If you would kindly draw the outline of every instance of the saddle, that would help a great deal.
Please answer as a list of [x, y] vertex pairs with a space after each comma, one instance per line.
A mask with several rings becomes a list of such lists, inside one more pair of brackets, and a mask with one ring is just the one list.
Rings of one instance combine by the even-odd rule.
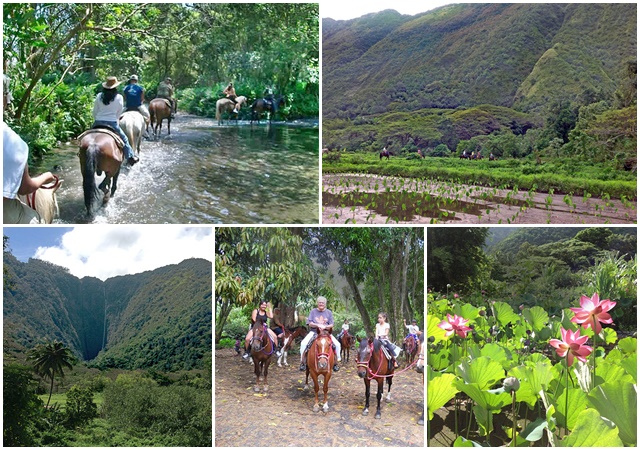
[[86, 131], [77, 137], [79, 141], [89, 134], [98, 133], [106, 134], [110, 136], [115, 140], [116, 144], [121, 151], [124, 149], [124, 142], [117, 132], [116, 132], [110, 127], [102, 125], [99, 125]]
[[171, 100], [170, 100], [166, 98], [161, 97], [157, 97], [155, 98], [164, 101], [167, 106], [171, 109], [172, 109], [172, 104]]

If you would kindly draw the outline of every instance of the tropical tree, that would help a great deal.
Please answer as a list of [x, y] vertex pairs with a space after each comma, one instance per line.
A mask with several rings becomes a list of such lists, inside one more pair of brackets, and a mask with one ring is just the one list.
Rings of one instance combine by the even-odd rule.
[[51, 399], [55, 377], [58, 375], [64, 378], [64, 368], [73, 369], [73, 365], [77, 362], [77, 358], [73, 355], [70, 349], [60, 342], [55, 341], [44, 344], [40, 344], [30, 351], [29, 357], [33, 362], [34, 369], [42, 377], [51, 381], [50, 388], [50, 392], [46, 407], [48, 407]]

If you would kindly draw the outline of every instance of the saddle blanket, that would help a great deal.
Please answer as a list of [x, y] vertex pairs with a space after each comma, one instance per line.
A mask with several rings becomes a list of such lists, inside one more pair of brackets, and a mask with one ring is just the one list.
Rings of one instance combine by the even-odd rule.
[[119, 149], [122, 150], [124, 147], [124, 142], [117, 133], [106, 128], [93, 128], [84, 132], [78, 137], [78, 141], [82, 140], [86, 136], [93, 133], [99, 133], [106, 134], [114, 138]]

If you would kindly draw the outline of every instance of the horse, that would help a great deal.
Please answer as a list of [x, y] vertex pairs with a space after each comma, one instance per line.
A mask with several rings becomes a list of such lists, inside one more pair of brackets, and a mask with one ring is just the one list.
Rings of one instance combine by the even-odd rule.
[[411, 334], [404, 338], [402, 348], [406, 353], [407, 363], [408, 367], [414, 360], [417, 354], [418, 348], [417, 339]]
[[39, 214], [43, 222], [47, 224], [51, 224], [55, 218], [59, 216], [59, 209], [55, 192], [59, 189], [63, 181], [54, 175], [54, 181], [48, 184], [42, 186], [32, 193], [25, 195], [19, 195], [20, 200]]
[[[247, 101], [247, 98], [244, 96], [237, 96], [235, 104], [234, 101], [228, 98], [224, 98], [220, 99], [216, 102], [216, 118], [218, 122], [218, 125], [222, 125], [222, 113], [231, 113], [237, 106], [238, 112]], [[237, 121], [237, 115], [236, 118]]]
[[132, 148], [137, 155], [139, 155], [143, 134], [143, 130], [146, 125], [144, 117], [139, 111], [127, 111], [122, 114], [119, 120], [120, 127], [126, 135]]
[[[422, 373], [423, 377], [423, 387], [424, 385], [424, 335], [423, 333], [418, 341], [418, 357], [416, 365], [416, 370], [418, 373]], [[418, 425], [424, 425], [424, 404], [423, 407], [422, 415], [421, 415], [418, 421]]]
[[168, 135], [170, 135], [171, 111], [171, 105], [169, 100], [162, 98], [155, 98], [149, 103], [150, 122], [152, 126], [154, 137], [158, 136], [161, 132], [163, 119], [167, 119], [168, 123]]
[[394, 153], [390, 151], [385, 148], [380, 152], [380, 159], [381, 161], [383, 157], [386, 157], [388, 160], [390, 156], [394, 155]]
[[[123, 150], [119, 148], [114, 137], [102, 132], [89, 130], [91, 132], [85, 133], [81, 139], [78, 153], [83, 181], [84, 202], [89, 217], [92, 218], [98, 209], [106, 204], [115, 193], [117, 188], [117, 181], [123, 160]], [[105, 177], [98, 187], [96, 185], [95, 174], [100, 176], [104, 173]]]
[[269, 124], [272, 120], [276, 114], [279, 108], [285, 105], [285, 98], [280, 95], [270, 101], [263, 99], [258, 99], [253, 102], [251, 106], [252, 114], [251, 121], [251, 125], [255, 120], [259, 123], [260, 119], [260, 115], [264, 112], [269, 112]]
[[389, 360], [384, 353], [382, 349], [382, 342], [377, 339], [362, 339], [357, 354], [356, 360], [358, 376], [364, 380], [365, 386], [365, 406], [362, 415], [367, 416], [369, 412], [370, 384], [372, 379], [376, 381], [378, 385], [377, 396], [377, 408], [375, 418], [380, 420], [381, 416], [380, 404], [384, 388], [384, 380], [387, 379], [388, 391], [386, 401], [390, 403], [391, 397], [390, 392], [394, 371], [394, 367], [389, 365]]
[[460, 159], [469, 159], [471, 158], [470, 154], [467, 153], [465, 149], [461, 155], [460, 154]]
[[277, 361], [278, 367], [283, 367], [281, 365], [288, 366], [287, 359], [287, 351], [291, 348], [293, 343], [297, 337], [305, 337], [308, 332], [307, 328], [303, 326], [299, 326], [297, 327], [284, 330], [283, 345], [281, 350], [281, 354]]
[[308, 381], [310, 373], [314, 383], [315, 401], [313, 409], [314, 413], [320, 410], [318, 397], [319, 387], [318, 377], [323, 374], [323, 385], [324, 401], [322, 409], [325, 413], [329, 410], [328, 399], [328, 388], [335, 360], [335, 354], [332, 345], [331, 332], [329, 328], [321, 331], [313, 343], [307, 354], [307, 362], [305, 386], [304, 389], [308, 391]]
[[268, 388], [268, 384], [267, 380], [268, 370], [273, 355], [275, 351], [274, 344], [269, 336], [266, 325], [259, 316], [252, 327], [251, 351], [251, 355], [254, 367], [254, 372], [256, 376], [256, 384], [254, 387], [254, 392], [260, 392], [259, 382], [262, 374], [263, 377], [263, 391], [267, 392]]
[[[355, 338], [346, 331], [345, 331], [341, 337], [340, 341], [341, 345], [341, 357], [345, 362], [349, 362], [350, 352], [350, 348], [353, 344]], [[345, 357], [345, 352], [346, 354], [346, 360]]]

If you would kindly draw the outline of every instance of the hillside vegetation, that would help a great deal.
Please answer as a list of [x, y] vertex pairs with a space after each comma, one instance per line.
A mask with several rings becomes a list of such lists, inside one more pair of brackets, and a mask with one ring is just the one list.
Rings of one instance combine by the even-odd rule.
[[379, 152], [385, 146], [398, 156], [420, 152], [425, 156], [448, 156], [468, 150], [498, 157], [567, 156], [608, 163], [617, 169], [635, 170], [637, 134], [636, 105], [637, 43], [636, 4], [459, 4], [442, 7], [416, 16], [404, 16], [390, 10], [347, 21], [323, 20], [323, 147], [334, 150]]
[[5, 352], [20, 353], [42, 342], [57, 340], [68, 346], [76, 356], [101, 368], [140, 369], [152, 368], [164, 371], [186, 370], [203, 367], [203, 358], [211, 352], [211, 263], [205, 260], [191, 260], [143, 273], [112, 278], [103, 282], [95, 278], [87, 277], [79, 279], [61, 267], [35, 259], [24, 264], [5, 252], [5, 264], [11, 284], [4, 291], [3, 311]]

